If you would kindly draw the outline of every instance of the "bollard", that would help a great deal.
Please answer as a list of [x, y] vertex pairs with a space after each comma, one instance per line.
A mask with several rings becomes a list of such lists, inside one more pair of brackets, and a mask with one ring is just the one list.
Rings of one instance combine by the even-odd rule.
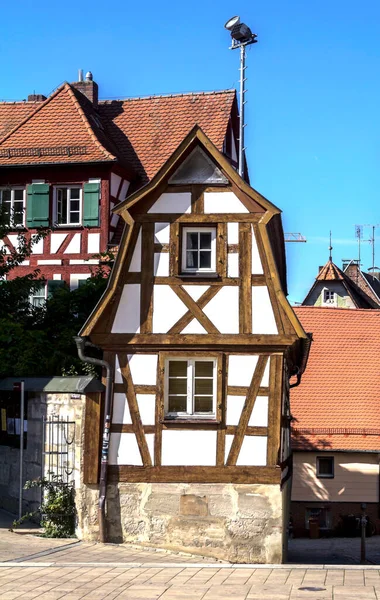
[[367, 521], [365, 512], [366, 508], [366, 504], [362, 502], [361, 507], [362, 513], [360, 522], [361, 524], [361, 559], [360, 561], [363, 565], [366, 561], [366, 545], [365, 547], [366, 541], [365, 543], [366, 535], [366, 527]]

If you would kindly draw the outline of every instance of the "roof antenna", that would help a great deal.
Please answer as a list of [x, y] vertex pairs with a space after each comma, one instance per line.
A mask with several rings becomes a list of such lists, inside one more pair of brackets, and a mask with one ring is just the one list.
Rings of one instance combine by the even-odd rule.
[[330, 239], [329, 254], [330, 252], [329, 257], [329, 261], [332, 262], [332, 249], [333, 251], [332, 242], [332, 233], [330, 229]]

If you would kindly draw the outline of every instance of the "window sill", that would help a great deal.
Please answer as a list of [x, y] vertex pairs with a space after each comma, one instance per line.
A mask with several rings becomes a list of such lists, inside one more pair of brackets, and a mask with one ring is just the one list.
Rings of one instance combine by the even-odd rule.
[[196, 272], [192, 273], [188, 272], [184, 272], [179, 274], [179, 277], [184, 278], [191, 278], [198, 279], [202, 278], [206, 279], [213, 278], [220, 278], [219, 274], [215, 272]]
[[202, 427], [206, 426], [211, 428], [219, 426], [222, 422], [215, 419], [198, 418], [194, 418], [188, 417], [190, 418], [166, 418], [159, 422], [163, 425], [168, 426], [179, 426], [177, 425], [186, 426], [190, 426], [195, 428], [201, 425]]

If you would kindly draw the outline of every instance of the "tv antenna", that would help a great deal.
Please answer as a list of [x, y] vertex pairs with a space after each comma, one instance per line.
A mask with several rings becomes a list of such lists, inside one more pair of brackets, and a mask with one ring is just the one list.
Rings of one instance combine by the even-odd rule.
[[[380, 224], [364, 224], [362, 225], [355, 225], [355, 235], [358, 240], [358, 264], [360, 269], [361, 263], [361, 242], [368, 242], [372, 247], [372, 270], [375, 270], [375, 230], [380, 227]], [[369, 229], [370, 231], [368, 239], [363, 239], [363, 234], [364, 228]]]

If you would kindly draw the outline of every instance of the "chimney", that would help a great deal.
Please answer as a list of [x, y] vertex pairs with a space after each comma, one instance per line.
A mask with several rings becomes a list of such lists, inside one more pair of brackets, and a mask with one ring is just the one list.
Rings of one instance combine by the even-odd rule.
[[41, 94], [30, 94], [32, 95], [28, 95], [28, 102], [42, 102], [46, 100], [47, 98], [47, 97]]
[[85, 80], [83, 80], [83, 71], [80, 69], [78, 73], [78, 81], [71, 84], [71, 85], [85, 96], [87, 97], [94, 107], [97, 108], [98, 104], [98, 87], [97, 83], [93, 81], [93, 76], [90, 71], [86, 73]]

